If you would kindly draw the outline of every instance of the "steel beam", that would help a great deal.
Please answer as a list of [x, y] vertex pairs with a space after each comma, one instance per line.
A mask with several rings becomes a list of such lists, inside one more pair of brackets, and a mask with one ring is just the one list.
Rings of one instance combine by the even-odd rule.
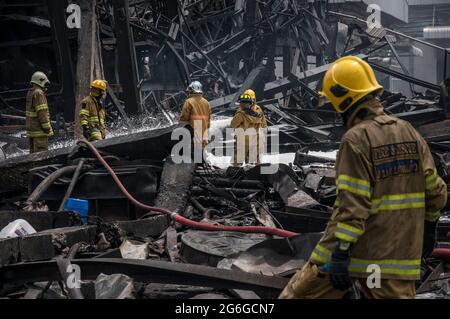
[[[278, 80], [266, 83], [264, 89], [264, 95], [273, 95], [277, 93], [282, 92], [295, 87], [304, 86], [303, 80], [309, 83], [321, 80], [323, 76], [332, 64], [327, 64], [322, 66], [303, 72], [295, 79], [297, 80], [292, 81], [292, 75], [283, 78]], [[235, 97], [235, 94], [231, 94], [217, 99], [210, 102], [211, 108], [223, 107], [232, 103]], [[367, 57], [365, 54], [356, 55], [362, 59]]]
[[135, 114], [141, 111], [140, 100], [137, 84], [138, 76], [137, 77], [136, 56], [133, 35], [130, 25], [129, 16], [130, 18], [129, 5], [129, 1], [125, 0], [113, 0], [114, 28], [115, 34], [117, 38], [117, 46], [118, 54], [120, 58], [120, 62], [117, 67], [119, 71], [119, 78], [123, 91], [126, 110], [129, 114]]
[[390, 69], [379, 65], [369, 61], [367, 61], [371, 66], [373, 69], [382, 73], [386, 74], [413, 84], [439, 92], [441, 90], [440, 89], [439, 85], [433, 84], [429, 82], [424, 81], [417, 78], [412, 77]]
[[[95, 280], [100, 273], [109, 274], [121, 273], [131, 277], [138, 281], [145, 282], [188, 285], [226, 289], [239, 289], [278, 294], [287, 285], [288, 279], [278, 277], [253, 274], [235, 270], [229, 270], [206, 266], [150, 260], [135, 260], [115, 258], [97, 258], [93, 259], [74, 259], [70, 262], [81, 267], [81, 280]], [[0, 268], [0, 284], [23, 284], [31, 282], [52, 281], [58, 281], [62, 279], [56, 261], [35, 262], [10, 265]]]

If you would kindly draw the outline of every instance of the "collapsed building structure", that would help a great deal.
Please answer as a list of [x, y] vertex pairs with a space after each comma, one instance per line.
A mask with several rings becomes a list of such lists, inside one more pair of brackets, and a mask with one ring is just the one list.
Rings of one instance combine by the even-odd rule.
[[[13, 63], [2, 63], [0, 137], [3, 160], [0, 164], [0, 229], [17, 219], [27, 220], [38, 232], [24, 237], [0, 239], [0, 295], [10, 298], [253, 298], [276, 297], [292, 275], [309, 257], [331, 214], [336, 192], [333, 159], [309, 155], [310, 151], [336, 150], [345, 127], [328, 104], [318, 109], [320, 81], [332, 62], [344, 55], [358, 55], [374, 68], [386, 89], [381, 98], [386, 112], [411, 122], [426, 138], [433, 152], [440, 176], [449, 184], [450, 142], [448, 90], [439, 83], [448, 77], [445, 63], [438, 81], [430, 82], [414, 75], [403, 60], [425, 45], [440, 53], [445, 62], [450, 53], [446, 48], [397, 32], [389, 27], [400, 25], [399, 19], [383, 11], [383, 26], [367, 24], [367, 5], [362, 1], [319, 1], [283, 0], [255, 1], [229, 0], [159, 1], [96, 0], [64, 1], [47, 0], [33, 4], [3, 1], [0, 7], [3, 22], [15, 30], [4, 35], [2, 59]], [[185, 88], [192, 79], [202, 81], [215, 117], [233, 115], [237, 98], [245, 89], [253, 88], [269, 122], [269, 134], [279, 134], [279, 152], [296, 152], [292, 165], [277, 164], [273, 174], [262, 174], [261, 169], [269, 164], [243, 169], [220, 169], [210, 165], [176, 164], [171, 159], [171, 150], [176, 142], [171, 139], [185, 95]], [[48, 93], [56, 134], [54, 142], [61, 146], [47, 152], [26, 155], [27, 141], [23, 136], [25, 95], [29, 76], [36, 68], [46, 70], [53, 85]], [[100, 77], [108, 80], [108, 112], [111, 137], [94, 144], [123, 185], [119, 186], [108, 169], [88, 146], [83, 144], [75, 145], [77, 108], [92, 79]], [[449, 280], [448, 259], [450, 221], [445, 212], [438, 225], [439, 250], [426, 262], [419, 293], [435, 292], [434, 297], [447, 294], [442, 283]], [[68, 197], [89, 200], [89, 217], [81, 220], [79, 213], [63, 210]], [[82, 288], [68, 288], [66, 268], [72, 263], [82, 268]], [[67, 27], [66, 7], [76, 3], [81, 10], [81, 29]], [[186, 219], [212, 226], [206, 231], [194, 223], [182, 223], [146, 206], [163, 208]], [[251, 231], [254, 227], [263, 226], [298, 235], [289, 239]], [[247, 227], [225, 232], [222, 227]], [[232, 142], [224, 140], [224, 149]], [[116, 289], [107, 289], [114, 282]], [[398, 87], [407, 89], [396, 93]]]

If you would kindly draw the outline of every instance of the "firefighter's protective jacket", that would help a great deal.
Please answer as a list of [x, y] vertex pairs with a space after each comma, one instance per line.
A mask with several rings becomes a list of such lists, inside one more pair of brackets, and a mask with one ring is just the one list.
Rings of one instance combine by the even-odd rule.
[[27, 137], [31, 138], [44, 137], [49, 137], [53, 135], [53, 131], [51, 126], [47, 100], [44, 93], [42, 89], [38, 87], [31, 87], [27, 94], [26, 101], [26, 123]]
[[385, 114], [379, 101], [372, 99], [359, 106], [367, 111], [362, 120], [354, 115], [348, 121], [349, 129], [342, 139], [336, 163], [336, 176], [337, 196], [332, 215], [324, 235], [311, 255], [311, 262], [320, 265], [327, 264], [331, 257], [331, 252], [337, 240], [353, 243], [349, 271], [353, 277], [364, 278], [381, 269], [381, 279], [419, 280], [424, 228], [424, 220], [434, 222], [439, 218], [441, 209], [445, 206], [447, 198], [447, 186], [437, 174], [433, 159], [426, 142], [408, 122]]
[[258, 130], [262, 125], [264, 116], [261, 109], [258, 106], [259, 111], [253, 107], [249, 108], [239, 107], [236, 112], [231, 122], [231, 127], [236, 129], [237, 128], [241, 128], [245, 130], [252, 128]]
[[[255, 108], [256, 104], [250, 108], [240, 107], [237, 110], [231, 122], [231, 127], [235, 129], [235, 152], [233, 160], [235, 164], [239, 164], [244, 160], [247, 162], [253, 162], [260, 163], [260, 159], [263, 148], [264, 141], [260, 140], [262, 132], [260, 131], [265, 123], [264, 114], [260, 108]], [[242, 146], [243, 156], [238, 156], [238, 151]], [[250, 158], [254, 156], [257, 158]]]
[[83, 99], [81, 103], [80, 118], [80, 125], [89, 127], [91, 129], [91, 133], [89, 137], [89, 141], [94, 141], [104, 139], [106, 135], [105, 123], [106, 111], [100, 104], [100, 102], [94, 97], [89, 95]]
[[188, 122], [194, 128], [194, 132], [195, 136], [198, 141], [203, 141], [204, 143], [208, 141], [208, 130], [210, 126], [211, 114], [211, 110], [209, 102], [200, 94], [193, 93], [189, 95], [184, 104], [182, 110], [180, 117], [180, 121], [184, 122]]

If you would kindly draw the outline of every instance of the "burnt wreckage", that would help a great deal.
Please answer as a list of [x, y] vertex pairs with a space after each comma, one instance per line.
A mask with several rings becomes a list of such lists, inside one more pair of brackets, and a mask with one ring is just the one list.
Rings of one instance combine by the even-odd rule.
[[[0, 230], [16, 219], [25, 219], [37, 232], [21, 237], [0, 239], [0, 296], [10, 298], [275, 298], [298, 268], [308, 259], [330, 216], [336, 195], [334, 159], [307, 154], [311, 151], [335, 151], [344, 130], [341, 120], [328, 104], [318, 109], [320, 81], [330, 64], [341, 56], [352, 54], [367, 60], [382, 79], [395, 78], [407, 83], [410, 96], [385, 91], [381, 99], [387, 112], [409, 121], [425, 136], [432, 150], [440, 175], [450, 184], [450, 104], [446, 87], [411, 76], [400, 58], [415, 42], [441, 52], [446, 62], [450, 54], [446, 49], [380, 26], [367, 29], [366, 6], [358, 2], [332, 4], [325, 1], [277, 0], [256, 1], [230, 0], [163, 0], [130, 1], [122, 0], [72, 1], [44, 0], [39, 3], [0, 1], [0, 15], [9, 32], [2, 35], [2, 60], [15, 59], [14, 65], [2, 62], [0, 104]], [[215, 117], [233, 115], [237, 98], [245, 89], [253, 88], [269, 122], [269, 134], [279, 134], [279, 152], [296, 152], [293, 165], [279, 164], [273, 174], [261, 174], [265, 164], [243, 169], [222, 169], [210, 165], [176, 164], [171, 159], [171, 150], [177, 141], [171, 139], [185, 95], [184, 89], [191, 80], [201, 80]], [[24, 106], [28, 77], [35, 68], [46, 70], [53, 84], [48, 94], [55, 135], [51, 143], [58, 146], [46, 152], [27, 155], [28, 142], [24, 136]], [[95, 143], [95, 149], [83, 143], [75, 144], [77, 106], [92, 80], [98, 76], [109, 81], [108, 96], [109, 129], [114, 136]], [[424, 277], [417, 287], [420, 295], [438, 297], [448, 294], [445, 282], [449, 282], [450, 217], [444, 211], [438, 225], [438, 247], [430, 258], [424, 261]], [[89, 26], [78, 30], [66, 27], [65, 9], [73, 2], [81, 7], [81, 24]], [[88, 200], [88, 217], [63, 209], [69, 197]], [[69, 265], [80, 266], [82, 283], [80, 287], [68, 287]], [[279, 230], [268, 234], [253, 231], [259, 226]], [[233, 141], [224, 141], [224, 149]], [[443, 78], [447, 78], [445, 64]]]

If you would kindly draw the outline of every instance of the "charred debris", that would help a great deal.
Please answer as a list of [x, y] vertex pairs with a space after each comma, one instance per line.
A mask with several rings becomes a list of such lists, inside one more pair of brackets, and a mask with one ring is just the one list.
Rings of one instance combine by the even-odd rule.
[[[450, 54], [444, 49], [384, 27], [366, 28], [366, 5], [356, 2], [333, 4], [326, 1], [274, 0], [259, 1], [225, 0], [160, 1], [88, 0], [72, 1], [46, 0], [33, 2], [0, 1], [1, 23], [9, 26], [9, 36], [2, 34], [0, 112], [0, 230], [16, 219], [26, 220], [37, 232], [23, 237], [0, 239], [0, 297], [12, 298], [276, 298], [289, 279], [308, 258], [331, 214], [336, 194], [334, 159], [307, 154], [311, 151], [335, 151], [344, 130], [341, 120], [328, 105], [318, 109], [320, 81], [330, 64], [340, 56], [355, 54], [368, 61], [381, 78], [395, 78], [407, 83], [408, 93], [385, 92], [381, 98], [387, 112], [410, 121], [427, 139], [442, 177], [450, 184], [450, 104], [447, 91], [437, 83], [430, 83], [410, 75], [399, 57], [415, 43], [433, 47], [446, 57]], [[295, 153], [294, 163], [279, 164], [274, 174], [262, 174], [261, 170], [266, 164], [254, 167], [221, 169], [208, 165], [174, 164], [169, 155], [175, 142], [171, 138], [185, 96], [184, 89], [192, 79], [203, 82], [215, 116], [232, 116], [237, 96], [248, 88], [254, 88], [272, 131], [279, 130], [279, 151]], [[111, 175], [86, 146], [73, 144], [76, 107], [92, 79], [100, 75], [109, 81], [108, 102], [110, 130], [118, 134], [95, 144], [131, 195], [143, 204], [167, 209], [193, 221], [229, 226], [266, 226], [301, 234], [291, 239], [247, 232], [203, 231], [184, 226], [159, 213], [134, 205], [117, 186]], [[27, 141], [24, 137], [24, 103], [28, 76], [34, 68], [46, 69], [53, 84], [48, 95], [55, 132], [54, 143], [61, 145], [47, 152], [26, 155]], [[448, 293], [449, 261], [439, 254], [424, 262], [424, 280], [418, 284], [418, 296], [445, 297]], [[80, 5], [83, 23], [92, 26], [78, 30], [66, 28], [65, 8], [72, 3]], [[439, 248], [450, 248], [450, 217], [444, 213], [438, 225]], [[61, 209], [69, 197], [87, 199], [89, 208], [87, 216]], [[67, 287], [68, 265], [79, 265], [82, 275], [81, 288]], [[14, 57], [13, 65], [4, 62]]]

